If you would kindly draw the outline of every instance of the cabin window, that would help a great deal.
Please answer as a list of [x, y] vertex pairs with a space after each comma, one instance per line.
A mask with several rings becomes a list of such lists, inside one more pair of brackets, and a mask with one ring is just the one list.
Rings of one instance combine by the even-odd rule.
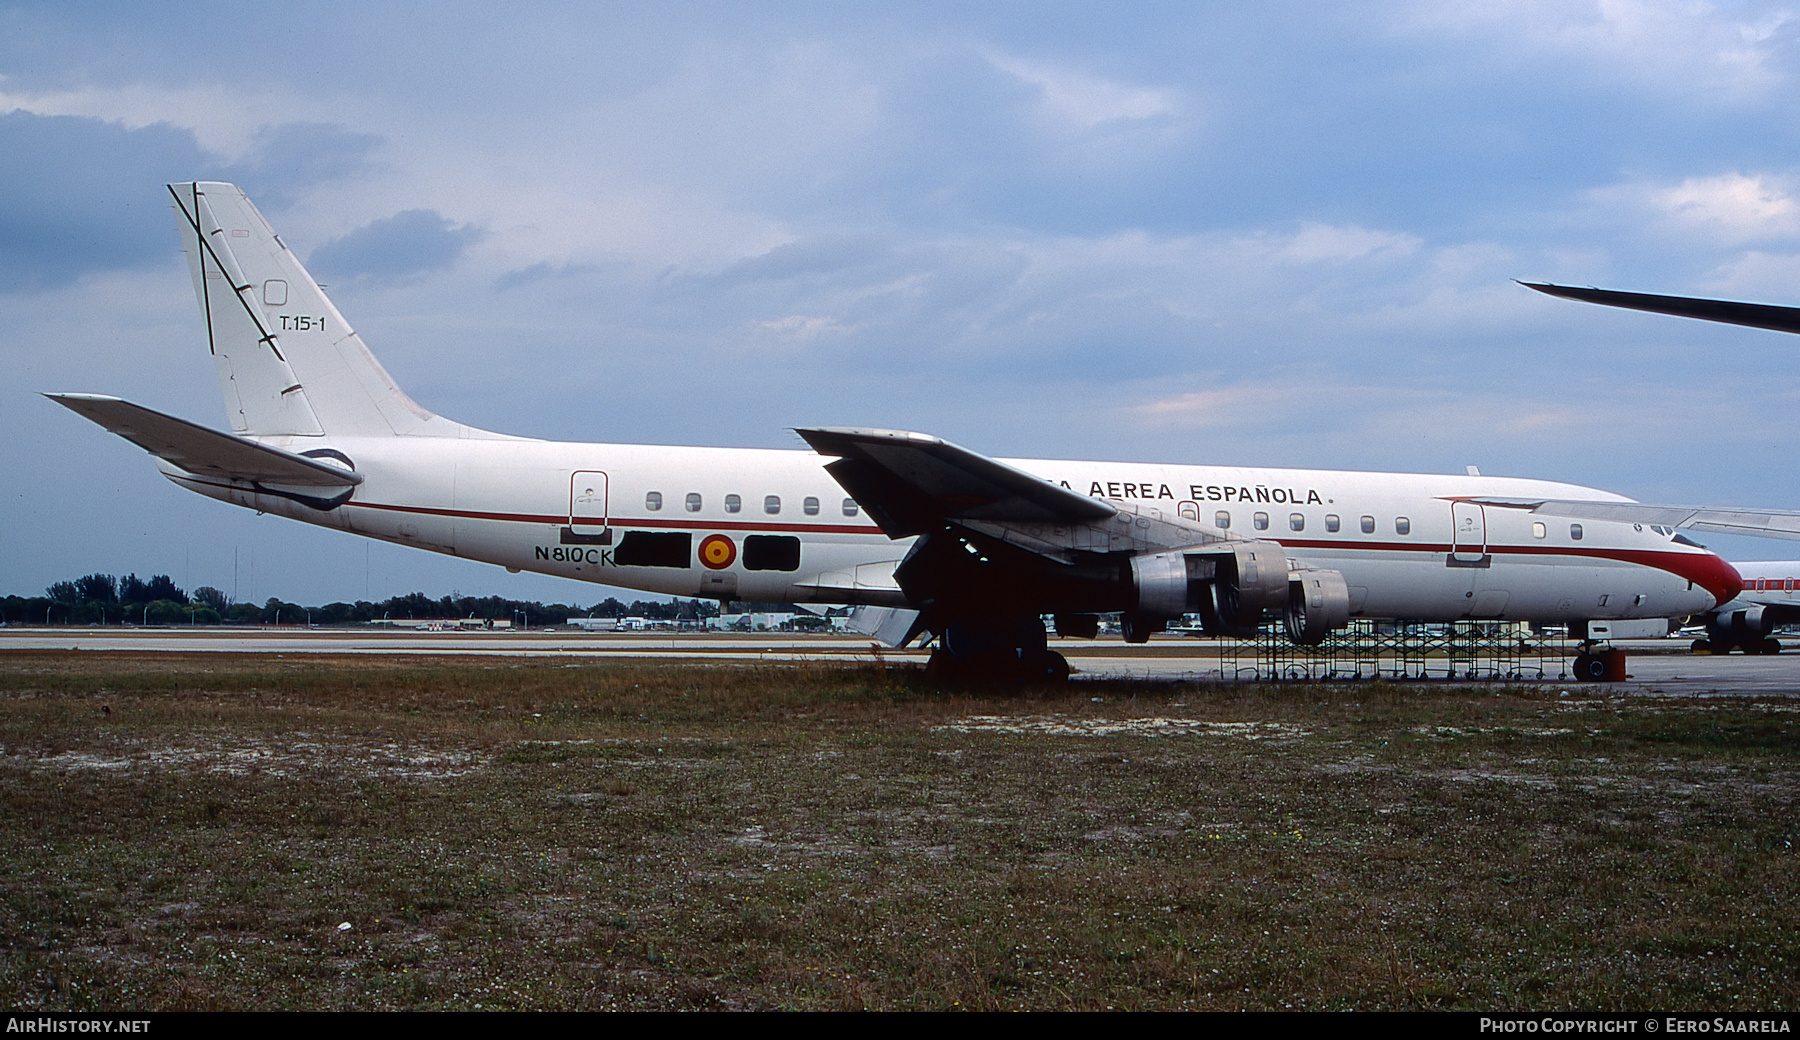
[[809, 496], [803, 500], [803, 514], [810, 516], [815, 516], [819, 514], [820, 510], [820, 501], [817, 497]]
[[725, 511], [730, 514], [734, 514], [740, 512], [742, 503], [741, 498], [738, 494], [729, 494], [725, 496], [724, 503]]
[[1411, 530], [1410, 519], [1406, 517], [1397, 517], [1395, 521], [1395, 529], [1397, 534], [1402, 535], [1409, 535]]
[[698, 512], [701, 510], [703, 501], [700, 493], [688, 493], [685, 498], [685, 509], [689, 512]]
[[1215, 526], [1221, 529], [1229, 529], [1231, 525], [1231, 517], [1228, 511], [1219, 510], [1215, 514]]
[[744, 568], [749, 571], [794, 571], [799, 568], [801, 544], [797, 537], [785, 536], [751, 535], [744, 538], [742, 559]]
[[1304, 530], [1305, 524], [1305, 518], [1303, 514], [1297, 513], [1291, 513], [1289, 519], [1290, 530], [1297, 532]]
[[1547, 533], [1546, 527], [1543, 522], [1533, 522], [1532, 527], [1532, 533], [1534, 538], [1542, 539], [1546, 537]]
[[766, 514], [772, 515], [779, 514], [781, 510], [781, 501], [779, 496], [773, 495], [767, 495], [764, 500], [764, 510]]
[[1328, 514], [1325, 518], [1325, 526], [1328, 533], [1336, 533], [1340, 531], [1341, 524], [1339, 516], [1332, 514]]
[[646, 493], [645, 506], [646, 510], [651, 511], [658, 511], [662, 508], [663, 502], [661, 493], [657, 491], [651, 491]]
[[1370, 515], [1365, 515], [1360, 518], [1360, 528], [1363, 534], [1374, 534], [1376, 527], [1376, 522], [1374, 517]]
[[858, 515], [859, 507], [853, 498], [845, 498], [842, 503], [842, 511], [844, 516], [849, 517], [854, 517]]
[[1264, 512], [1256, 512], [1253, 516], [1253, 527], [1259, 531], [1264, 531], [1268, 529], [1269, 525], [1269, 515]]
[[1583, 536], [1583, 532], [1582, 525], [1578, 523], [1572, 523], [1570, 526], [1570, 536], [1572, 540], [1581, 540]]

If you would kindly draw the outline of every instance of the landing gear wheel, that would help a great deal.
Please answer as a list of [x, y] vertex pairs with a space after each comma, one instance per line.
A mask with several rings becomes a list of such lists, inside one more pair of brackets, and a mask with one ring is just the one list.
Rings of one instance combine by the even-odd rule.
[[1606, 663], [1604, 659], [1596, 655], [1583, 653], [1576, 656], [1574, 663], [1574, 673], [1578, 681], [1587, 682], [1594, 682], [1606, 680]]
[[1782, 649], [1781, 643], [1776, 639], [1772, 637], [1767, 637], [1760, 642], [1758, 652], [1765, 655], [1775, 655], [1780, 653]]
[[1045, 650], [1027, 657], [1028, 682], [1034, 685], [1060, 685], [1067, 682], [1070, 674], [1070, 668], [1065, 657], [1056, 651]]
[[941, 647], [933, 650], [926, 664], [926, 678], [931, 682], [943, 684], [954, 684], [966, 681], [971, 671], [969, 664]]
[[1695, 655], [1714, 655], [1721, 652], [1716, 644], [1707, 639], [1695, 639], [1691, 645], [1691, 653]]

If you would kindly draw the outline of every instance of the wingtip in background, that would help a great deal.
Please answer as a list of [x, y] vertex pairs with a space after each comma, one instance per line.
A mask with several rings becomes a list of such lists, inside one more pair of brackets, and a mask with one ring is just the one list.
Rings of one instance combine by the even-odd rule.
[[1602, 305], [1790, 333], [1800, 334], [1800, 307], [1753, 303], [1567, 286], [1518, 280], [1521, 286], [1552, 296]]

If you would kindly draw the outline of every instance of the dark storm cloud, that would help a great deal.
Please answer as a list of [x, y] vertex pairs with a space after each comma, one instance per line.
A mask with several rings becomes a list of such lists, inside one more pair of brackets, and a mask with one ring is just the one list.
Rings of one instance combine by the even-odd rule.
[[402, 282], [425, 272], [449, 268], [455, 264], [466, 248], [486, 236], [484, 229], [469, 225], [456, 225], [434, 210], [415, 209], [377, 220], [316, 248], [307, 261], [309, 268], [320, 275], [382, 283]]
[[371, 154], [384, 140], [378, 135], [351, 132], [331, 123], [295, 122], [261, 128], [255, 134], [253, 152], [238, 166], [236, 177], [248, 189], [253, 185], [259, 206], [271, 210], [285, 209], [306, 189], [324, 182], [343, 179], [367, 172], [371, 167]]
[[191, 133], [161, 123], [133, 131], [91, 118], [37, 115], [16, 111], [0, 116], [0, 292], [52, 288], [67, 284], [86, 272], [136, 266], [164, 259], [176, 246], [165, 183], [194, 177], [196, 172], [219, 167], [199, 149]]
[[191, 131], [160, 123], [134, 130], [91, 117], [38, 115], [18, 110], [0, 116], [0, 292], [42, 290], [66, 285], [86, 273], [161, 263], [178, 247], [164, 184], [197, 179], [220, 179], [241, 183], [268, 211], [281, 211], [306, 187], [363, 171], [380, 138], [318, 123], [289, 123], [258, 130], [252, 151], [236, 164], [225, 164], [199, 147]]

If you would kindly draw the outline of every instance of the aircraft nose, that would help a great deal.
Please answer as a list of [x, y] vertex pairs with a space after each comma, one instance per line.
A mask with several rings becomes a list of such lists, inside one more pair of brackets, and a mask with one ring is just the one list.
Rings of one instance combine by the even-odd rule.
[[1699, 607], [1697, 611], [1710, 610], [1735, 598], [1743, 588], [1743, 579], [1735, 568], [1716, 554], [1709, 551], [1696, 550], [1666, 555], [1661, 568], [1691, 583], [1690, 587], [1697, 592], [1702, 591], [1713, 599], [1713, 603]]
[[1714, 597], [1713, 607], [1717, 607], [1737, 597], [1744, 587], [1742, 576], [1731, 564], [1711, 552], [1695, 556], [1692, 568], [1684, 568], [1683, 576], [1687, 577]]

